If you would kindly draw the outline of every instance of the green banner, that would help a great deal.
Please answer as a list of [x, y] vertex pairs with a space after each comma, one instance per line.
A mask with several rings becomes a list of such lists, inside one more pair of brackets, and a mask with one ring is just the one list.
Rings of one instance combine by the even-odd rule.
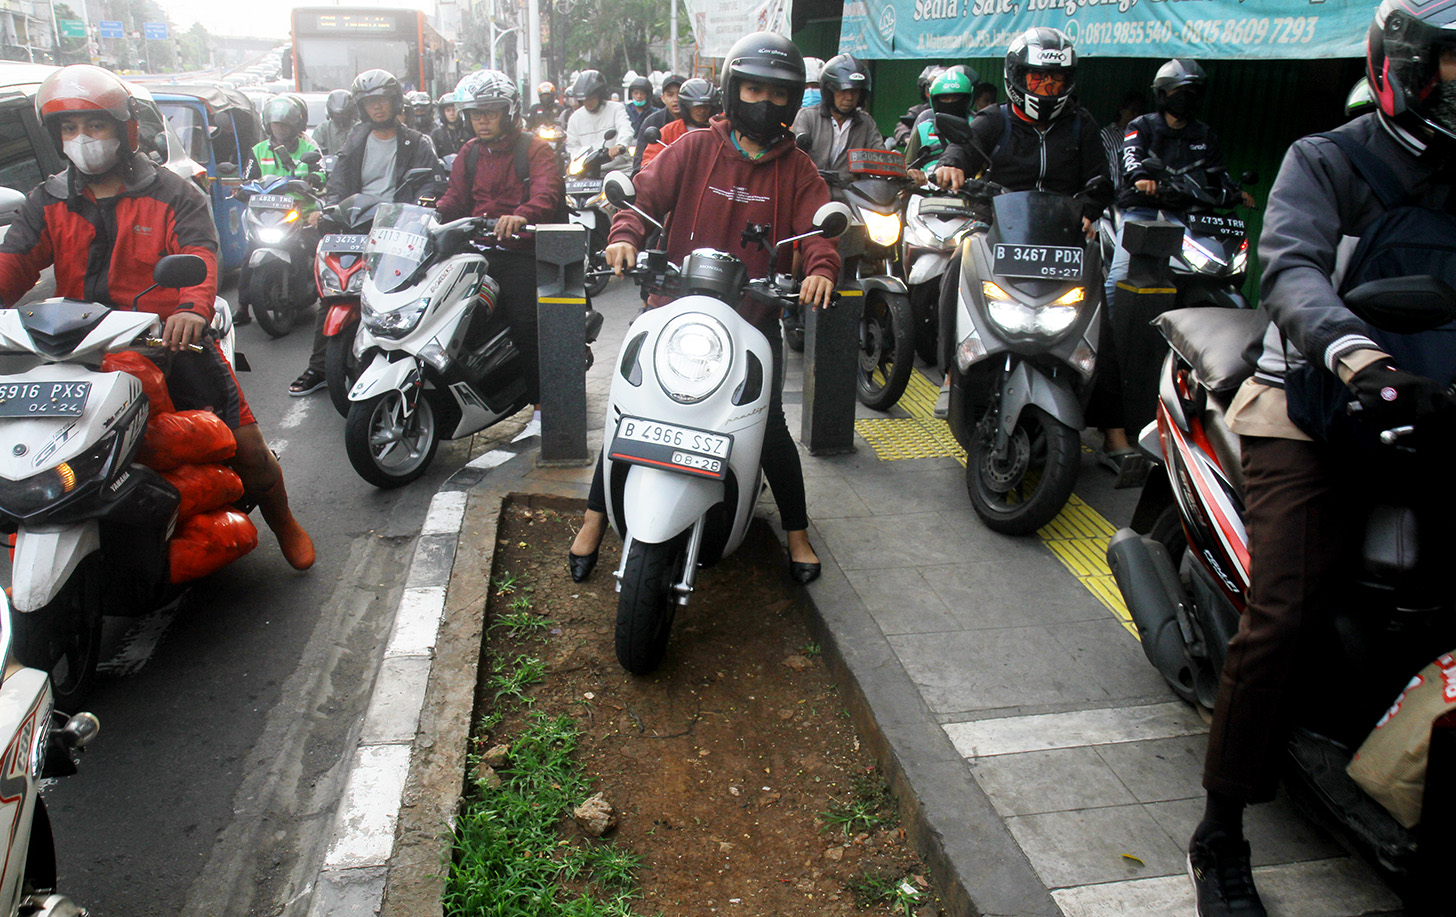
[[79, 38], [83, 39], [87, 37], [86, 27], [83, 21], [79, 20], [59, 19], [58, 23], [60, 31], [60, 36], [68, 38]]

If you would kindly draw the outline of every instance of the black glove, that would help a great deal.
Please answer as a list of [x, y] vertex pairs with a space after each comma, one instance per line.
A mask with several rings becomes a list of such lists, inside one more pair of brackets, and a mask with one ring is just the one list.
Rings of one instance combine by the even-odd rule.
[[1456, 415], [1456, 400], [1437, 381], [1398, 369], [1387, 361], [1378, 361], [1355, 373], [1347, 385], [1357, 398], [1363, 410], [1362, 416], [1372, 424], [1386, 428], [1410, 424], [1440, 415]]

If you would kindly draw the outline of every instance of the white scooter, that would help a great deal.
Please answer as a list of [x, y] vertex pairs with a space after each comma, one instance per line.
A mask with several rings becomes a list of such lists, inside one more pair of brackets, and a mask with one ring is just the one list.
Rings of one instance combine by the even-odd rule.
[[[353, 349], [362, 371], [351, 390], [344, 442], [350, 463], [362, 478], [381, 489], [406, 485], [424, 473], [442, 439], [458, 439], [484, 429], [521, 410], [529, 402], [520, 353], [511, 338], [506, 315], [495, 308], [498, 290], [478, 241], [493, 230], [494, 221], [471, 216], [440, 225], [433, 210], [410, 204], [381, 204], [364, 250], [367, 273], [361, 295], [361, 323]], [[601, 324], [600, 315], [587, 309], [587, 344], [592, 343]]]
[[[0, 310], [0, 437], [0, 531], [15, 534], [11, 579], [14, 633], [10, 648], [20, 662], [50, 671], [57, 702], [69, 707], [87, 691], [98, 663], [103, 615], [143, 614], [168, 600], [168, 539], [176, 523], [179, 493], [157, 473], [133, 462], [142, 443], [150, 411], [139, 379], [122, 372], [99, 372], [99, 364], [108, 353], [159, 345], [157, 315], [65, 299], [49, 299], [20, 308]], [[179, 289], [201, 282], [207, 267], [196, 255], [164, 256], [154, 269], [154, 286]], [[229, 360], [234, 360], [230, 309], [219, 299], [214, 324]]]
[[8, 661], [13, 635], [10, 607], [0, 592], [0, 658], [8, 659], [0, 685], [0, 739], [4, 740], [5, 755], [0, 760], [0, 821], [9, 827], [3, 870], [0, 874], [0, 913], [10, 917], [82, 917], [87, 913], [67, 897], [56, 893], [57, 861], [49, 818], [40, 791], [40, 781], [75, 774], [78, 754], [99, 732], [100, 721], [91, 713], [79, 713], [68, 718], [56, 710], [47, 672]]
[[[699, 248], [675, 268], [661, 251], [643, 253], [641, 264], [629, 272], [651, 291], [680, 295], [672, 304], [644, 312], [629, 328], [613, 375], [604, 436], [603, 458], [609, 522], [623, 539], [622, 563], [616, 573], [620, 593], [614, 642], [620, 665], [636, 675], [656, 670], [664, 655], [676, 606], [689, 602], [698, 566], [710, 566], [733, 552], [743, 542], [760, 489], [760, 458], [767, 422], [774, 370], [768, 340], [732, 308], [745, 296], [768, 301], [779, 310], [792, 295], [767, 280], [749, 281], [744, 263], [728, 253]], [[813, 232], [778, 241], [773, 248], [816, 235], [839, 236], [852, 219], [844, 203], [829, 203], [816, 212]], [[630, 207], [661, 229], [661, 225], [633, 206], [635, 190], [625, 172], [608, 174], [604, 191], [615, 206]]]

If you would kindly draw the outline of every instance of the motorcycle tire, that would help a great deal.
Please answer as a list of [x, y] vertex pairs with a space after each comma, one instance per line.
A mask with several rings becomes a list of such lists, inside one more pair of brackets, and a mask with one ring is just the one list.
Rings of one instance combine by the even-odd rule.
[[805, 345], [805, 330], [801, 321], [792, 321], [785, 317], [783, 321], [783, 330], [785, 343], [790, 350], [796, 353], [803, 353]]
[[34, 612], [11, 612], [12, 651], [16, 659], [24, 665], [50, 672], [56, 709], [68, 712], [77, 712], [93, 686], [100, 657], [103, 630], [102, 585], [99, 569], [100, 556], [93, 554], [82, 562], [58, 595], [49, 604]]
[[351, 402], [345, 428], [345, 447], [349, 461], [361, 478], [380, 489], [392, 489], [407, 485], [422, 475], [432, 460], [440, 440], [440, 430], [435, 409], [428, 392], [422, 393], [412, 414], [404, 417], [404, 395], [398, 391], [391, 391], [360, 402]]
[[684, 558], [685, 536], [679, 536], [663, 543], [631, 542], [621, 581], [615, 631], [615, 649], [618, 660], [625, 670], [636, 675], [646, 675], [657, 669], [664, 657], [677, 604], [673, 601], [672, 587], [680, 575]]
[[[611, 278], [610, 274], [599, 276], [586, 276], [585, 291], [588, 296], [597, 296], [605, 290]], [[600, 270], [605, 268], [606, 264], [603, 254], [598, 253], [588, 255], [585, 266], [586, 271]]]
[[909, 303], [903, 296], [879, 294], [866, 297], [860, 325], [859, 359], [856, 378], [857, 397], [861, 404], [874, 410], [887, 411], [894, 406], [904, 391], [913, 370], [914, 338]]
[[[272, 338], [276, 339], [288, 335], [293, 329], [296, 317], [295, 311], [276, 288], [256, 291], [253, 297], [253, 314], [260, 328]], [[254, 278], [255, 285], [259, 283], [258, 275], [255, 271]]]
[[351, 406], [348, 395], [359, 374], [358, 362], [353, 353], [353, 347], [358, 328], [357, 323], [350, 323], [336, 335], [328, 338], [326, 343], [325, 364], [326, 383], [331, 402], [341, 416], [348, 417]]
[[1022, 535], [1036, 531], [1054, 518], [1070, 497], [1078, 475], [1080, 460], [1080, 438], [1078, 432], [1056, 420], [1039, 408], [1028, 405], [1022, 411], [1012, 435], [1006, 460], [997, 461], [994, 452], [994, 426], [1000, 419], [992, 414], [985, 415], [973, 433], [966, 461], [966, 488], [974, 510], [988, 528], [1003, 534]]

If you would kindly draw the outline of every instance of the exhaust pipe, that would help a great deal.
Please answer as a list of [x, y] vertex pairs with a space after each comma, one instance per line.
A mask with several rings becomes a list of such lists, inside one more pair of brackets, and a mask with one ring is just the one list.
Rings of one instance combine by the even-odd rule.
[[65, 896], [57, 894], [49, 894], [42, 896], [31, 896], [20, 903], [20, 912], [32, 915], [36, 917], [86, 917], [87, 911], [81, 908]]
[[1165, 546], [1124, 527], [1111, 538], [1107, 549], [1106, 558], [1138, 632], [1144, 653], [1180, 696], [1191, 702], [1196, 702], [1194, 670], [1178, 620], [1178, 608], [1187, 602], [1178, 576]]

